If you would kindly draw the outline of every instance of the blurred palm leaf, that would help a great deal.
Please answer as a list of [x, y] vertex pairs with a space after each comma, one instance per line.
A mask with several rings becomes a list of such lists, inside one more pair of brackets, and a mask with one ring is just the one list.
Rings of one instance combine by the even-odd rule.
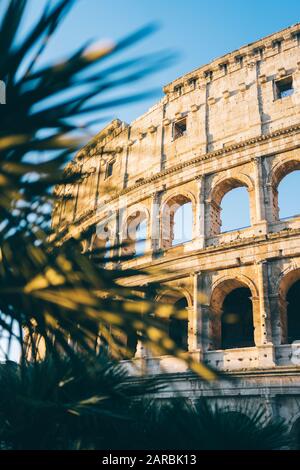
[[105, 356], [88, 359], [82, 356], [76, 356], [76, 361], [65, 359], [55, 360], [50, 356], [45, 361], [21, 367], [11, 361], [0, 365], [0, 441], [3, 448], [10, 449], [97, 449], [138, 450], [272, 450], [285, 448], [291, 444], [285, 423], [278, 419], [270, 419], [262, 409], [238, 405], [235, 410], [214, 406], [202, 398], [194, 402], [179, 396], [167, 399], [145, 398], [162, 391], [163, 384], [158, 385], [154, 380], [132, 381], [121, 366], [108, 361]]
[[88, 447], [96, 441], [104, 441], [109, 428], [113, 427], [116, 422], [127, 422], [131, 419], [128, 410], [133, 400], [146, 393], [152, 393], [159, 389], [152, 380], [144, 381], [142, 385], [134, 384], [129, 381], [126, 373], [122, 366], [110, 362], [105, 356], [95, 357], [91, 360], [78, 355], [75, 362], [65, 358], [58, 361], [49, 356], [46, 360], [21, 367], [12, 361], [0, 365], [0, 443], [7, 449], [63, 449], [83, 447]]
[[[104, 61], [151, 33], [155, 27], [150, 25], [116, 43], [106, 47], [92, 47], [88, 44], [61, 62], [41, 67], [39, 60], [49, 41], [73, 4], [74, 0], [60, 0], [51, 9], [49, 1], [42, 15], [22, 40], [18, 39], [21, 24], [28, 2], [24, 0], [10, 0], [0, 26], [0, 78], [6, 82], [6, 106], [0, 106], [0, 255], [0, 325], [3, 337], [8, 335], [8, 350], [14, 336], [24, 345], [23, 352], [29, 344], [31, 359], [39, 356], [34, 344], [40, 336], [46, 348], [74, 354], [74, 344], [87, 351], [94, 351], [100, 332], [102, 345], [108, 346], [112, 355], [116, 357], [131, 356], [133, 352], [124, 341], [124, 333], [132, 338], [138, 330], [140, 337], [158, 353], [173, 353], [182, 358], [186, 357], [168, 337], [159, 319], [161, 306], [153, 301], [153, 294], [160, 286], [131, 290], [120, 285], [120, 277], [137, 274], [132, 272], [109, 271], [82, 254], [80, 240], [70, 240], [61, 244], [61, 235], [52, 234], [49, 228], [51, 213], [49, 204], [55, 197], [51, 192], [54, 185], [76, 181], [79, 175], [63, 173], [62, 168], [82, 142], [74, 132], [78, 130], [78, 116], [87, 115], [86, 125], [81, 125], [81, 130], [88, 128], [88, 113], [103, 110], [144, 97], [146, 93], [108, 100], [104, 98], [93, 101], [107, 91], [125, 84], [134, 82], [168, 64], [173, 56], [168, 51], [119, 62], [105, 67]], [[191, 367], [209, 379], [215, 375], [204, 366], [188, 359]]]
[[[193, 401], [180, 397], [169, 399], [152, 400], [145, 399], [133, 404], [131, 413], [134, 417], [129, 424], [129, 430], [127, 424], [120, 424], [119, 431], [119, 437], [116, 433], [116, 448], [131, 449], [198, 450], [276, 450], [287, 446], [291, 443], [287, 433], [287, 427], [283, 420], [268, 417], [265, 410], [246, 405], [244, 401], [242, 405], [236, 404], [236, 410], [215, 406], [203, 398]], [[134, 442], [126, 437], [126, 433], [124, 428], [126, 428], [128, 436], [138, 436]]]

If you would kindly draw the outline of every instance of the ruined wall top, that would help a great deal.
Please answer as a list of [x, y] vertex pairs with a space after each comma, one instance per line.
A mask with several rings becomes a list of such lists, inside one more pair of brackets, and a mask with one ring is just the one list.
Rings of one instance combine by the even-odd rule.
[[164, 93], [167, 95], [175, 91], [177, 86], [185, 86], [194, 79], [215, 79], [222, 78], [224, 74], [234, 72], [239, 69], [242, 65], [246, 64], [250, 65], [258, 59], [265, 59], [273, 57], [276, 53], [281, 52], [282, 48], [287, 49], [299, 42], [300, 34], [300, 23], [298, 23], [275, 33], [273, 33], [261, 39], [251, 43], [215, 59], [208, 64], [201, 66], [190, 72], [179, 77], [164, 87]]
[[[112, 192], [116, 194], [143, 186], [146, 195], [148, 189], [147, 184], [151, 179], [156, 178], [184, 165], [194, 164], [198, 158], [209, 162], [217, 169], [219, 156], [234, 151], [236, 159], [240, 149], [263, 139], [269, 139], [275, 134], [299, 127], [300, 107], [300, 24], [296, 24], [223, 56], [177, 79], [164, 88], [164, 97], [145, 113], [130, 124], [115, 119], [103, 129], [84, 147], [78, 152], [74, 159], [68, 166], [67, 172], [79, 171], [83, 174], [80, 184], [72, 188], [70, 184], [56, 189], [56, 193], [68, 198], [70, 194], [77, 197], [68, 220], [79, 220], [82, 214], [97, 209], [102, 199], [107, 200]], [[202, 164], [199, 175], [207, 171]], [[60, 223], [64, 223], [60, 215]]]

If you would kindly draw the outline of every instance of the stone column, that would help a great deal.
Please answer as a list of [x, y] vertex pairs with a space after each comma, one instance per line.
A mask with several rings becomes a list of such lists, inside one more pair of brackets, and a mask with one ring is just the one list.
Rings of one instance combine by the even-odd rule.
[[259, 366], [263, 368], [272, 367], [275, 365], [275, 354], [272, 339], [272, 333], [270, 312], [270, 308], [268, 298], [268, 284], [267, 261], [262, 261], [257, 264], [257, 273], [259, 296], [257, 299], [253, 299], [253, 307], [254, 329], [255, 344], [258, 348]]
[[189, 322], [188, 323], [189, 327], [188, 334], [188, 350], [191, 352], [195, 352], [199, 351], [200, 347], [199, 342], [199, 331], [201, 319], [199, 318], [198, 301], [198, 279], [199, 273], [195, 272], [197, 273], [192, 274], [193, 286], [193, 306], [188, 309], [188, 318]]
[[152, 199], [150, 213], [149, 233], [150, 243], [150, 251], [155, 252], [159, 251], [160, 243], [161, 222], [160, 218], [161, 200], [163, 192], [159, 191], [152, 195]]
[[196, 178], [197, 182], [197, 197], [195, 210], [194, 217], [193, 237], [195, 241], [196, 247], [200, 249], [205, 247], [205, 190], [205, 181], [202, 175]]
[[[255, 209], [255, 217], [254, 224], [262, 227], [264, 233], [268, 232], [267, 231], [266, 209], [265, 205], [264, 184], [262, 170], [262, 163], [261, 158], [253, 158], [254, 169], [254, 173], [255, 187], [254, 191]], [[252, 196], [249, 194], [250, 198]], [[251, 203], [251, 198], [249, 202]]]
[[214, 328], [216, 325], [210, 309], [209, 305], [203, 303], [199, 305], [199, 309], [201, 318], [201, 327], [202, 325], [200, 340], [202, 356], [206, 352], [214, 349], [218, 349], [218, 346], [216, 347], [214, 336]]
[[[124, 210], [124, 202], [123, 198], [119, 198], [118, 204], [118, 208], [116, 210], [116, 226], [115, 237], [116, 245], [119, 245], [123, 242], [123, 226], [125, 222], [125, 218], [126, 208]], [[123, 247], [119, 246], [119, 248], [117, 248], [118, 252], [114, 254], [121, 256], [122, 256]], [[117, 266], [121, 266], [121, 262], [119, 261]]]
[[272, 342], [272, 330], [271, 323], [270, 308], [268, 294], [268, 276], [267, 267], [268, 269], [267, 261], [262, 261], [257, 264], [258, 283], [260, 304], [261, 332], [261, 343], [266, 344]]
[[274, 345], [277, 346], [285, 342], [285, 321], [282, 325], [282, 320], [284, 315], [282, 314], [286, 308], [286, 302], [282, 301], [278, 293], [274, 294], [269, 294], [269, 301], [271, 317], [272, 333], [272, 340]]
[[253, 314], [254, 335], [254, 342], [256, 346], [261, 346], [263, 341], [261, 327], [261, 316], [260, 305], [260, 301], [259, 297], [252, 297], [251, 300], [252, 300]]
[[207, 288], [205, 284], [205, 280], [203, 275], [199, 272], [194, 274], [194, 326], [196, 329], [196, 334], [194, 334], [194, 338], [195, 344], [197, 350], [200, 354], [200, 360], [202, 360], [204, 355], [207, 350], [213, 349], [213, 338], [211, 332], [211, 315], [209, 303], [209, 296], [207, 292]]
[[205, 200], [205, 239], [212, 237], [216, 237], [220, 234], [221, 222], [221, 208], [216, 202], [209, 198]]
[[[265, 185], [265, 196], [266, 218], [269, 223], [273, 223], [277, 221], [279, 217], [278, 198], [278, 191], [275, 183], [274, 187], [273, 177], [271, 180], [268, 180]], [[265, 158], [265, 165], [267, 165], [266, 172], [269, 174], [272, 170], [273, 160], [274, 156], [273, 158]]]

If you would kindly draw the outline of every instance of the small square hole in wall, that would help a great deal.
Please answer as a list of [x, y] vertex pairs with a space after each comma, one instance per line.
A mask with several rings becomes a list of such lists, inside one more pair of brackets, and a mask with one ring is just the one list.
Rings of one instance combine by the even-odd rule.
[[173, 138], [174, 140], [183, 136], [186, 135], [187, 127], [187, 122], [186, 118], [183, 118], [173, 123]]
[[197, 78], [193, 77], [188, 80], [188, 84], [190, 88], [190, 90], [195, 90], [196, 88], [197, 82]]
[[275, 99], [281, 99], [292, 95], [294, 91], [293, 84], [293, 80], [291, 76], [290, 76], [279, 80], [275, 81]]
[[111, 161], [107, 163], [106, 171], [105, 175], [105, 179], [106, 179], [113, 175], [113, 170], [115, 162], [116, 161]]
[[180, 85], [175, 86], [174, 88], [174, 92], [177, 96], [181, 96], [183, 92], [183, 85], [180, 84]]

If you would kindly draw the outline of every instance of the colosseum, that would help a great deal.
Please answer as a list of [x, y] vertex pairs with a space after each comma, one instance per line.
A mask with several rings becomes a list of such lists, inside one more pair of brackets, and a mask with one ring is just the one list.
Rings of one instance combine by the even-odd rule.
[[[172, 294], [166, 300], [187, 309], [187, 320], [169, 319], [169, 334], [194, 358], [228, 374], [229, 379], [214, 383], [204, 383], [189, 372], [185, 364], [169, 356], [151, 357], [142, 344], [138, 344], [135, 357], [126, 363], [131, 370], [159, 374], [168, 374], [168, 383], [188, 396], [208, 396], [232, 409], [242, 400], [265, 408], [269, 414], [286, 418], [291, 429], [300, 433], [300, 245], [300, 215], [281, 220], [278, 203], [279, 185], [288, 174], [300, 168], [300, 23], [225, 55], [181, 77], [164, 87], [164, 97], [147, 112], [129, 125], [116, 119], [109, 124], [87, 145], [78, 152], [66, 171], [80, 170], [84, 176], [79, 183], [57, 188], [58, 201], [53, 212], [53, 226], [58, 230], [67, 229], [67, 237], [79, 232], [89, 234], [83, 249], [92, 251], [100, 239], [112, 251], [115, 245], [130, 240], [121, 250], [132, 255], [121, 267], [140, 269], [149, 273], [128, 279], [128, 284], [158, 282], [167, 286]], [[246, 188], [249, 202], [250, 223], [248, 227], [223, 232], [222, 227], [222, 200], [227, 193], [238, 188]], [[190, 214], [184, 221], [185, 236], [181, 240], [176, 237], [179, 214], [183, 209]], [[142, 232], [146, 241], [139, 244]]]

